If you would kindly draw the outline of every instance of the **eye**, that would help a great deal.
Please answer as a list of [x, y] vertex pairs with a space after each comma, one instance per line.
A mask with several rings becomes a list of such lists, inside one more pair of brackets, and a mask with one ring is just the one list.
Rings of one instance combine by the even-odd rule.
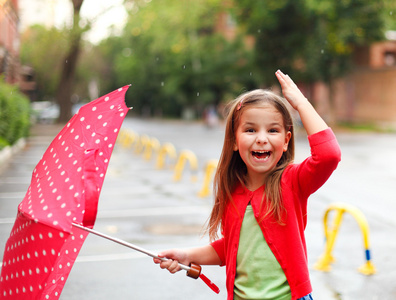
[[252, 133], [256, 131], [252, 128], [249, 128], [244, 131], [247, 132]]
[[273, 128], [268, 131], [271, 133], [277, 133], [280, 131], [276, 128]]

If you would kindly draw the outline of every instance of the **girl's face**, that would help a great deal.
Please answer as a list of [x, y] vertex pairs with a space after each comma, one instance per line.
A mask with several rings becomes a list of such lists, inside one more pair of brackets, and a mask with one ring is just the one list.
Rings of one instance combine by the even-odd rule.
[[283, 153], [287, 150], [289, 141], [291, 137], [291, 132], [285, 130], [283, 117], [279, 111], [269, 104], [257, 107], [245, 108], [241, 115], [240, 122], [235, 132], [236, 140], [234, 147], [234, 151], [238, 151], [247, 168], [247, 180], [246, 184], [249, 189], [254, 190], [261, 186], [269, 172], [275, 168]]

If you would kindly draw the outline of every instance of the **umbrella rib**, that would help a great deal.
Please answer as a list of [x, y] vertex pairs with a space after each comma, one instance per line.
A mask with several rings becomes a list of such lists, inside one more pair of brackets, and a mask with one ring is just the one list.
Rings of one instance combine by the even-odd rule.
[[[159, 259], [163, 261], [164, 261], [168, 260], [166, 258], [160, 257], [154, 253], [135, 245], [122, 240], [105, 234], [89, 228], [83, 226], [75, 223], [71, 224], [75, 227], [83, 230], [114, 242], [145, 254], [151, 257]], [[191, 268], [188, 266], [179, 263], [180, 268], [188, 272]]]

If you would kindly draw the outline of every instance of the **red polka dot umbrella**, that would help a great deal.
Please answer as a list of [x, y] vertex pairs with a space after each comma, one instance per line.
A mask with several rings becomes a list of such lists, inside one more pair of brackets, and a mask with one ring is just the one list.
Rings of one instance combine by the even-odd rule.
[[58, 299], [80, 249], [88, 233], [84, 230], [74, 227], [73, 222], [92, 229], [96, 218], [98, 199], [113, 148], [121, 125], [128, 110], [125, 104], [124, 97], [129, 86], [125, 86], [84, 105], [54, 139], [33, 171], [31, 183], [23, 200], [19, 205], [15, 223], [5, 247], [0, 278], [0, 299]]

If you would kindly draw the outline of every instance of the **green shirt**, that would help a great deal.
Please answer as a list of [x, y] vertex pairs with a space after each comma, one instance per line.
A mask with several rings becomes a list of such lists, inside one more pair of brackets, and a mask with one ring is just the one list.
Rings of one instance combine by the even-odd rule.
[[258, 299], [263, 300], [267, 299], [280, 300], [291, 300], [291, 291], [285, 275], [281, 267], [266, 242], [262, 232], [254, 216], [252, 206], [248, 204], [241, 228], [239, 246], [237, 256], [236, 278], [234, 284], [234, 299], [238, 300], [247, 299]]

